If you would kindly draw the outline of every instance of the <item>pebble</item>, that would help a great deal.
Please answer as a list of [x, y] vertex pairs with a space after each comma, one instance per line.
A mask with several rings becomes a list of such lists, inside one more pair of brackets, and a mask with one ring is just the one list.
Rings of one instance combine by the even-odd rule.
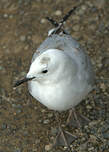
[[42, 119], [39, 119], [38, 122], [41, 123], [43, 122]]
[[105, 128], [104, 126], [101, 131], [102, 133], [103, 138], [108, 139], [109, 139], [109, 123], [106, 122], [105, 124]]
[[101, 82], [100, 87], [104, 92], [106, 89], [106, 87], [104, 83], [102, 83]]
[[81, 17], [77, 15], [73, 15], [72, 18], [73, 21], [78, 21], [79, 23], [80, 18]]
[[43, 124], [48, 124], [50, 122], [49, 119], [47, 119], [43, 121]]
[[94, 3], [95, 6], [99, 9], [103, 8], [105, 4], [106, 0], [95, 0]]
[[46, 151], [50, 151], [52, 148], [52, 144], [48, 144], [50, 145], [45, 145], [45, 149]]
[[7, 124], [5, 123], [4, 122], [1, 126], [1, 127], [3, 130], [7, 128]]
[[24, 50], [28, 50], [29, 49], [29, 45], [26, 45], [24, 48]]
[[22, 110], [22, 105], [20, 104], [14, 104], [13, 102], [12, 107], [15, 108], [21, 108]]
[[93, 3], [90, 1], [86, 1], [86, 3], [89, 7], [93, 7]]
[[3, 16], [4, 18], [8, 18], [8, 14], [4, 14]]
[[79, 25], [75, 25], [72, 27], [75, 32], [79, 31], [80, 27]]
[[90, 135], [90, 141], [94, 143], [96, 143], [96, 139], [97, 140], [95, 136], [94, 135]]
[[7, 47], [7, 49], [5, 49], [5, 51], [8, 55], [10, 52], [10, 51]]
[[[108, 77], [108, 70], [107, 75], [104, 75], [104, 71], [101, 72], [101, 69], [97, 67], [103, 67], [103, 69], [107, 70], [109, 69], [109, 62], [108, 53], [109, 49], [107, 47], [108, 43], [106, 40], [106, 36], [109, 34], [104, 34], [109, 25], [105, 15], [108, 13], [106, 11], [108, 6], [103, 8], [104, 5], [108, 0], [96, 0], [92, 1], [88, 0], [84, 2], [81, 0], [82, 4], [77, 10], [76, 13], [72, 14], [68, 22], [72, 22], [74, 26], [73, 29], [75, 32], [73, 33], [81, 33], [77, 31], [86, 32], [82, 35], [87, 35], [91, 38], [88, 39], [90, 45], [87, 45], [91, 48], [88, 49], [92, 56], [91, 60], [92, 59], [96, 68], [98, 68], [98, 73], [97, 74], [98, 78], [102, 76], [103, 80], [102, 82], [97, 82], [97, 87], [99, 88], [96, 92], [94, 99], [91, 98], [91, 103], [86, 103], [89, 112], [91, 113], [87, 113], [90, 119], [91, 114], [91, 118], [95, 113], [97, 119], [95, 119], [89, 123], [83, 136], [85, 136], [85, 140], [83, 141], [82, 135], [79, 136], [77, 131], [77, 136], [79, 137], [72, 145], [75, 151], [86, 152], [104, 152], [102, 151], [108, 152], [109, 148], [109, 127], [108, 129], [109, 124], [104, 124], [107, 118], [109, 121], [108, 102], [107, 98], [102, 90], [109, 92], [107, 87], [108, 83], [107, 79], [104, 84], [104, 76]], [[41, 133], [41, 138], [42, 136], [41, 142], [33, 133], [33, 138], [28, 139], [28, 137], [32, 135], [29, 129], [31, 130], [31, 126], [30, 122], [35, 122], [30, 119], [26, 120], [28, 126], [27, 130], [28, 132], [23, 130], [22, 132], [16, 129], [16, 133], [12, 134], [21, 136], [22, 141], [22, 134], [24, 138], [22, 148], [18, 146], [19, 140], [14, 136], [9, 136], [6, 141], [5, 136], [1, 133], [9, 132], [7, 128], [9, 124], [6, 124], [5, 118], [4, 107], [8, 107], [7, 103], [0, 97], [2, 101], [1, 109], [3, 107], [0, 113], [2, 118], [3, 113], [3, 122], [1, 118], [1, 129], [0, 136], [4, 145], [7, 142], [8, 145], [14, 141], [12, 148], [12, 150], [10, 146], [10, 151], [16, 152], [29, 151], [46, 151], [44, 152], [50, 151], [55, 152], [55, 150], [52, 151], [51, 148], [52, 146], [48, 144], [42, 148], [43, 144], [42, 145], [42, 140], [46, 142], [48, 136], [42, 135], [44, 133]], [[18, 2], [11, 5], [6, 5], [9, 6], [3, 14], [1, 19], [8, 21], [8, 18], [11, 22], [11, 18], [17, 18], [17, 16], [8, 14], [8, 11], [14, 12], [10, 10], [13, 8], [16, 9], [19, 2], [23, 5], [19, 11], [19, 14], [17, 14], [22, 20], [27, 10], [31, 7], [22, 9], [25, 3], [21, 0], [18, 0]], [[53, 114], [47, 112], [42, 110], [42, 116], [44, 116], [44, 119], [40, 116], [37, 121], [42, 123], [49, 124], [53, 116], [54, 120]], [[93, 35], [89, 32], [88, 34], [86, 29], [85, 31], [80, 29], [85, 25], [81, 23], [83, 22], [78, 22], [83, 19], [85, 23], [86, 22], [90, 30], [94, 30], [96, 36], [93, 40]], [[24, 107], [20, 108], [18, 104], [19, 100], [16, 97], [15, 92], [12, 94], [15, 99], [18, 106], [13, 105], [15, 113], [18, 109], [18, 114]], [[65, 15], [64, 9], [63, 10], [63, 14], [58, 7], [58, 11], [50, 11], [54, 14], [61, 19], [61, 14]], [[27, 39], [26, 33], [22, 33], [19, 38], [18, 42], [25, 42]], [[55, 127], [51, 126], [50, 134], [54, 137], [58, 131]], [[7, 52], [11, 53], [11, 49], [9, 46], [7, 49], [7, 45], [3, 42], [3, 49], [4, 47], [3, 53]], [[99, 38], [102, 42], [103, 37], [106, 44], [100, 45], [103, 48], [99, 49], [99, 41], [98, 43]], [[98, 141], [94, 135], [98, 134], [99, 137], [104, 138], [102, 143]], [[5, 55], [2, 63], [0, 67], [1, 73], [5, 65]], [[40, 24], [47, 24], [46, 19], [40, 17]], [[14, 123], [18, 124], [17, 123], [25, 121], [25, 117], [21, 120], [16, 120], [20, 118], [18, 117], [16, 118]], [[24, 18], [24, 24], [29, 21], [29, 17], [31, 17], [31, 13], [33, 16], [34, 14], [30, 12], [28, 18]], [[103, 58], [97, 64], [99, 66], [96, 66], [96, 59], [98, 60], [100, 55]], [[22, 62], [18, 64], [19, 61], [17, 61], [17, 67], [19, 65], [23, 68], [23, 64]], [[29, 50], [29, 45], [24, 46], [24, 50]], [[41, 4], [41, 0], [36, 0], [32, 5], [35, 5], [39, 1]], [[56, 150], [56, 152], [60, 152], [65, 151], [60, 147], [61, 150]], [[61, 0], [56, 0], [59, 1], [63, 8], [64, 8], [64, 3], [61, 3]], [[37, 36], [34, 36], [34, 41], [36, 45]], [[96, 28], [101, 35], [96, 35]], [[10, 119], [10, 124], [14, 124], [13, 123], [14, 119]], [[38, 145], [35, 145], [39, 148], [37, 149], [34, 148], [33, 143]], [[0, 31], [0, 36], [4, 36], [4, 29], [2, 34]], [[24, 75], [27, 73], [20, 73], [19, 77]], [[10, 0], [0, 0], [7, 3]], [[92, 104], [93, 100], [95, 101], [95, 108]], [[92, 127], [95, 131], [95, 134], [92, 134]], [[85, 20], [83, 17], [86, 12], [87, 14]], [[36, 129], [33, 128], [32, 132], [37, 129], [38, 126], [36, 124]], [[48, 5], [48, 0], [43, 0], [43, 2], [47, 2], [46, 4]], [[101, 115], [97, 115], [97, 111], [100, 111]], [[33, 108], [40, 110], [39, 106]], [[1, 86], [0, 93], [2, 96], [2, 88]], [[20, 102], [23, 102], [23, 96], [20, 100]], [[9, 115], [10, 118], [13, 118], [15, 116]], [[0, 152], [4, 152], [5, 150], [0, 149]], [[101, 15], [100, 20], [96, 18]], [[10, 60], [12, 57], [10, 53], [9, 58]], [[15, 67], [12, 61], [13, 67], [13, 71]], [[101, 11], [97, 9], [104, 8]], [[93, 55], [93, 51], [96, 56], [96, 58]], [[93, 108], [93, 112], [89, 110]], [[19, 31], [16, 35], [19, 36]], [[40, 41], [42, 40], [38, 40], [37, 45]], [[8, 87], [11, 86], [6, 86], [8, 92]], [[24, 100], [28, 99], [25, 96]], [[28, 108], [25, 114], [28, 113]], [[103, 115], [106, 115], [105, 120]], [[41, 127], [45, 124], [40, 124]], [[26, 148], [29, 144], [29, 149]], [[80, 14], [78, 16], [78, 9]], [[18, 30], [23, 30], [23, 26], [22, 28]], [[87, 139], [85, 134], [89, 137]], [[18, 24], [23, 23], [21, 19], [21, 22]], [[100, 129], [104, 126], [103, 130]], [[6, 114], [6, 120], [8, 117]], [[21, 123], [21, 129], [23, 124]], [[46, 124], [46, 130], [48, 128]], [[37, 30], [35, 34], [37, 35]], [[9, 41], [11, 41], [11, 36]], [[21, 88], [19, 86], [18, 90]], [[2, 8], [2, 4], [0, 7]], [[31, 40], [31, 38], [27, 37]], [[40, 133], [38, 134], [40, 137]], [[13, 26], [14, 28], [14, 21]], [[32, 23], [31, 28], [32, 30]], [[79, 26], [76, 25], [79, 24]], [[30, 129], [29, 127], [30, 123]], [[72, 26], [71, 29], [72, 31]], [[8, 50], [9, 47], [9, 52]], [[12, 80], [13, 81], [14, 77]], [[18, 92], [17, 93], [19, 96]], [[34, 121], [34, 116], [33, 119]], [[99, 133], [100, 130], [100, 135]], [[35, 141], [34, 139], [35, 136]], [[32, 140], [34, 141], [29, 141]], [[12, 141], [11, 138], [12, 137]]]
[[91, 109], [93, 108], [89, 105], [87, 105], [86, 108], [90, 110]]
[[28, 136], [29, 133], [27, 132], [29, 131], [23, 130], [23, 134], [24, 136]]
[[97, 121], [91, 121], [90, 123], [89, 121], [89, 126], [92, 127], [96, 125], [97, 123]]
[[31, 34], [30, 36], [29, 34], [27, 37], [27, 40], [31, 40], [32, 38]]
[[89, 28], [90, 32], [92, 29], [92, 31], [96, 31], [96, 24], [90, 24]]
[[40, 143], [40, 139], [36, 139], [35, 142], [35, 144], [39, 144]]
[[53, 113], [49, 113], [48, 116], [48, 118], [52, 118], [53, 117]]
[[80, 9], [78, 10], [76, 14], [79, 15], [83, 15], [85, 12], [87, 8], [86, 5], [82, 5]]
[[84, 152], [87, 148], [87, 142], [84, 143], [79, 146], [79, 150], [82, 152]]
[[0, 66], [0, 70], [4, 70], [4, 67]]
[[23, 77], [27, 74], [24, 70], [23, 72], [20, 73], [20, 76]]
[[42, 109], [41, 112], [44, 113], [47, 111], [44, 109]]
[[16, 112], [16, 114], [18, 114], [22, 112], [22, 110], [21, 109], [17, 109]]
[[109, 132], [107, 133], [108, 132], [104, 133], [103, 134], [103, 138], [108, 139], [109, 139]]
[[106, 67], [109, 67], [109, 57], [104, 57], [102, 60], [102, 64]]
[[20, 41], [24, 42], [26, 40], [26, 36], [22, 35], [21, 37], [20, 35]]
[[88, 147], [88, 151], [90, 151], [94, 150], [94, 147], [90, 147], [89, 149]]
[[105, 26], [104, 23], [100, 23], [98, 27], [98, 31], [101, 32], [103, 32], [105, 30]]
[[42, 18], [40, 22], [42, 24], [46, 23], [46, 19]]
[[2, 45], [4, 46], [1, 48], [6, 49], [7, 48], [6, 45]]
[[56, 135], [58, 131], [58, 129], [56, 128], [51, 128], [51, 133], [52, 135]]
[[81, 9], [85, 11], [87, 8], [87, 6], [86, 5], [82, 5], [81, 8]]
[[13, 151], [15, 152], [21, 152], [23, 151], [19, 148], [18, 148]]
[[11, 14], [12, 15], [9, 15], [10, 20], [11, 19], [15, 16]]
[[54, 14], [57, 16], [61, 16], [62, 14], [63, 13], [59, 10], [57, 10]]

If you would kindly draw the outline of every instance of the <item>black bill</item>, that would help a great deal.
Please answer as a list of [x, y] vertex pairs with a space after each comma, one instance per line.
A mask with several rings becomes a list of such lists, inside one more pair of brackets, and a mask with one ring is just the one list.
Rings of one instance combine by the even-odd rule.
[[26, 77], [22, 79], [17, 81], [14, 85], [13, 87], [16, 87], [20, 85], [25, 82], [29, 81], [35, 78], [35, 77], [30, 78], [26, 78]]

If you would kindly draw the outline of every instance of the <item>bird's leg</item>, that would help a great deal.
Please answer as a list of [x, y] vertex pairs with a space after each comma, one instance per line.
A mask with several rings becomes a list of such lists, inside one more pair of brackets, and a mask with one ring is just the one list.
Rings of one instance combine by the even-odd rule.
[[[85, 123], [85, 124], [90, 122], [90, 120], [84, 116], [80, 114], [77, 115], [77, 114], [74, 108], [72, 108], [71, 110], [70, 108], [69, 115], [67, 121], [67, 125], [73, 126], [75, 126], [73, 127], [78, 126], [80, 129], [82, 125], [81, 124]], [[76, 120], [76, 124], [75, 122]], [[84, 122], [83, 123], [83, 121], [84, 121]]]
[[67, 117], [66, 125], [69, 125], [72, 118], [73, 112], [73, 110], [71, 108], [69, 111], [68, 119]]
[[69, 110], [69, 114], [67, 119], [67, 123], [66, 124], [71, 126], [72, 125], [74, 124], [75, 127], [75, 122], [74, 121], [76, 120], [78, 127], [81, 128], [80, 122], [79, 121], [77, 117], [77, 115], [74, 108], [73, 108]]
[[67, 148], [71, 148], [69, 147], [72, 142], [77, 138], [70, 133], [66, 131], [65, 131], [61, 128], [61, 124], [58, 118], [58, 116], [57, 111], [55, 114], [57, 122], [58, 122], [59, 127], [59, 131], [56, 137], [54, 144], [54, 146], [66, 146]]

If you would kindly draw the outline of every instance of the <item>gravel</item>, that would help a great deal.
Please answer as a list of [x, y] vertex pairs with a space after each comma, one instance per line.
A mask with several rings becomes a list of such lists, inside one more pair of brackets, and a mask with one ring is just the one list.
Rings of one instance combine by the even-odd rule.
[[86, 0], [76, 1], [68, 0], [70, 1], [62, 0], [51, 1], [45, 0], [20, 0], [16, 1], [10, 0], [0, 0], [0, 7], [1, 12], [0, 17], [0, 59], [0, 152], [42, 152], [46, 151], [53, 152], [68, 152], [68, 150], [63, 147], [58, 147], [51, 149], [51, 144], [55, 137], [58, 131], [58, 125], [55, 119], [53, 112], [46, 108], [30, 96], [27, 89], [27, 84], [25, 84], [13, 91], [13, 83], [17, 80], [25, 76], [28, 70], [32, 56], [47, 35], [47, 31], [53, 26], [48, 23], [45, 18], [47, 16], [52, 17], [58, 21], [60, 21], [62, 17], [67, 12], [75, 5], [79, 6], [74, 14], [68, 20], [64, 27], [69, 31], [74, 38], [78, 40], [80, 44], [84, 47], [91, 58], [96, 75], [95, 89], [86, 97], [82, 103], [77, 106], [77, 111], [87, 117], [90, 121], [89, 123], [82, 126], [82, 129], [69, 127], [65, 125], [66, 120], [68, 113], [66, 112], [60, 113], [60, 119], [63, 129], [68, 130], [77, 137], [71, 145], [72, 152], [109, 152], [109, 82], [109, 21], [108, 17], [109, 11], [108, 7], [109, 5], [109, 0]]

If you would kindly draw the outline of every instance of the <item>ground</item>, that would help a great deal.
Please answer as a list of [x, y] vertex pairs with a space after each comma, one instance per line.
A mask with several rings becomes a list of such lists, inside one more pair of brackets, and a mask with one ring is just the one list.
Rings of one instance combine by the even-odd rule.
[[55, 149], [51, 149], [51, 144], [55, 136], [57, 129], [57, 123], [56, 123], [53, 111], [49, 110], [31, 97], [28, 92], [27, 83], [15, 89], [12, 88], [15, 81], [25, 76], [29, 68], [32, 56], [36, 49], [47, 36], [47, 32], [52, 27], [45, 18], [46, 16], [50, 16], [59, 21], [63, 15], [76, 5], [78, 8], [75, 12], [69, 19], [66, 24], [65, 27], [78, 42], [84, 47], [91, 58], [96, 76], [95, 88], [82, 103], [77, 106], [77, 111], [88, 117], [91, 121], [80, 130], [79, 128], [71, 128], [65, 127], [65, 122], [69, 112], [64, 112], [60, 114], [60, 119], [64, 128], [78, 137], [71, 145], [72, 152], [109, 152], [109, 14], [109, 0], [67, 0], [27, 0], [0, 0], [0, 152], [43, 152], [45, 151], [56, 152], [69, 151], [62, 147], [58, 147]]

